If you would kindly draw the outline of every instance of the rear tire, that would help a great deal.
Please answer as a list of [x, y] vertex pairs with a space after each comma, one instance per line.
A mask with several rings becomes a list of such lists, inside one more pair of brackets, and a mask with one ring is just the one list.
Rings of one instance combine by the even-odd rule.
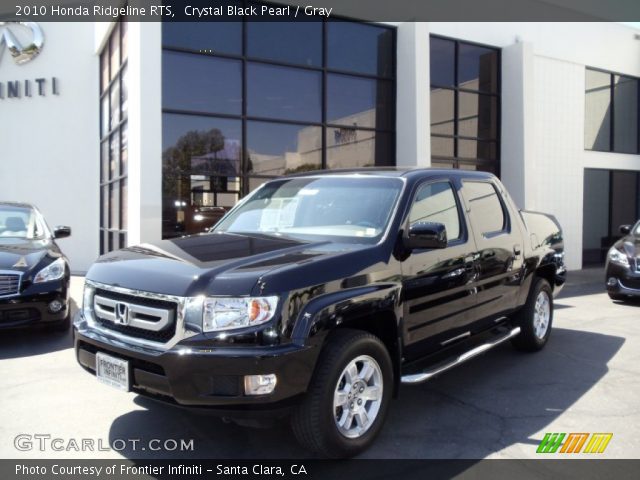
[[330, 333], [319, 359], [307, 393], [303, 401], [294, 412], [291, 419], [293, 431], [299, 443], [309, 450], [328, 458], [340, 458], [351, 457], [365, 450], [373, 441], [382, 428], [387, 412], [393, 389], [393, 373], [390, 355], [383, 343], [375, 336], [363, 331], [343, 329]]
[[551, 288], [547, 280], [539, 277], [534, 277], [533, 283], [526, 303], [516, 315], [514, 319], [514, 324], [521, 327], [521, 333], [516, 337], [512, 339], [512, 344], [517, 350], [532, 352], [541, 350], [546, 344], [551, 333], [553, 318], [553, 297]]

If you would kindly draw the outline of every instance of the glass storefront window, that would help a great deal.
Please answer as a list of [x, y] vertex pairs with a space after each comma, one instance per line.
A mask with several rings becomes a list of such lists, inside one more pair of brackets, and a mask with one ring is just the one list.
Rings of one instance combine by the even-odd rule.
[[340, 128], [328, 128], [326, 137], [327, 149], [327, 167], [331, 169], [370, 167], [394, 166], [390, 134], [368, 130], [363, 130], [347, 127]]
[[318, 67], [322, 67], [322, 22], [247, 22], [247, 56], [251, 58], [270, 60], [286, 63]]
[[627, 76], [614, 75], [613, 98], [614, 96], [614, 115], [613, 144], [616, 152], [625, 153], [638, 153], [638, 80]]
[[[394, 56], [395, 28], [345, 21], [326, 20], [319, 22], [263, 22], [187, 24], [188, 28], [170, 23], [163, 24], [163, 238], [199, 232], [211, 225], [243, 196], [271, 178], [292, 173], [329, 168], [393, 165], [395, 161], [395, 63]], [[195, 167], [192, 160], [196, 157], [208, 158]]]
[[390, 129], [393, 116], [389, 110], [393, 105], [393, 84], [387, 81], [356, 77], [348, 75], [330, 74], [327, 78], [327, 123], [381, 129]]
[[171, 52], [165, 52], [162, 58], [162, 83], [163, 107], [167, 109], [179, 109], [189, 111], [209, 113], [234, 114], [240, 115], [242, 110], [242, 66], [241, 61], [200, 55]]
[[458, 132], [459, 136], [472, 137], [486, 139], [498, 139], [498, 134], [497, 128], [498, 120], [498, 99], [494, 96], [463, 92], [459, 92], [458, 97]]
[[128, 156], [127, 118], [128, 114], [128, 86], [127, 63], [128, 25], [120, 20], [113, 28], [103, 50], [100, 54], [100, 71], [101, 85], [100, 108], [100, 205], [100, 254], [126, 246], [128, 197], [127, 192]]
[[640, 146], [638, 140], [638, 132], [640, 109], [638, 102], [639, 79], [627, 76], [587, 68], [585, 75], [585, 149], [591, 150], [620, 153], [640, 153]]
[[455, 78], [455, 42], [453, 41], [436, 37], [430, 37], [430, 72], [432, 89], [439, 87], [453, 87], [456, 85]]
[[586, 70], [585, 97], [585, 149], [609, 151], [611, 140], [611, 118], [610, 114], [611, 100], [611, 74], [588, 69]]
[[304, 126], [252, 121], [247, 123], [247, 173], [254, 175], [277, 176], [306, 171], [321, 169], [322, 139], [322, 128], [314, 126]]
[[284, 67], [252, 63], [248, 63], [247, 68], [247, 114], [256, 117], [315, 122], [320, 122], [322, 105], [321, 98], [321, 73], [313, 71]]
[[458, 76], [457, 83], [458, 87], [481, 92], [498, 93], [498, 57], [499, 53], [497, 49], [483, 47], [462, 42], [458, 42], [458, 46], [459, 50], [457, 58], [458, 70]]
[[394, 42], [393, 31], [388, 28], [374, 25], [342, 21], [328, 21], [327, 26], [327, 57], [328, 67], [337, 70], [390, 78], [394, 73], [393, 56]]
[[478, 169], [499, 173], [499, 129], [500, 107], [499, 74], [500, 51], [497, 49], [445, 38], [431, 36], [430, 43], [431, 88], [430, 92], [431, 108], [431, 147], [432, 165], [451, 165], [455, 168]]
[[[163, 45], [192, 51], [205, 54], [223, 53], [240, 55], [242, 51], [242, 22], [164, 22], [162, 26], [162, 41]], [[228, 4], [233, 5], [234, 1]]]
[[169, 237], [188, 232], [200, 232], [212, 226], [235, 202], [230, 201], [237, 199], [240, 193], [240, 171], [242, 136], [242, 125], [240, 120], [201, 116], [164, 113], [163, 118], [163, 156], [162, 160], [163, 172], [162, 180], [163, 196], [163, 237]]

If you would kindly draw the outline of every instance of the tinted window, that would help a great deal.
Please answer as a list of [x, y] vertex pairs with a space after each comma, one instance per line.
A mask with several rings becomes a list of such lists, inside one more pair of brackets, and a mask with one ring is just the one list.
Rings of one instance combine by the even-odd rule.
[[614, 75], [614, 147], [616, 152], [627, 153], [636, 153], [638, 149], [638, 80], [629, 77]]
[[458, 87], [474, 90], [495, 93], [496, 93], [498, 88], [498, 52], [494, 49], [463, 43], [459, 43], [458, 70]]
[[247, 64], [247, 114], [254, 116], [303, 121], [321, 122], [321, 74], [317, 72], [285, 67], [257, 64]]
[[436, 86], [446, 86], [453, 87], [455, 84], [455, 42], [448, 40], [432, 37], [430, 41], [430, 70], [432, 89]]
[[611, 123], [610, 111], [611, 103], [611, 94], [610, 90], [611, 78], [610, 74], [587, 69], [586, 71], [585, 132], [585, 149], [604, 150], [608, 151], [610, 149]]
[[469, 206], [474, 219], [475, 226], [480, 229], [479, 234], [487, 234], [504, 230], [506, 226], [505, 216], [502, 204], [494, 187], [491, 183], [485, 182], [464, 181], [464, 193], [469, 203]]
[[392, 136], [387, 133], [368, 130], [361, 130], [347, 127], [337, 128], [327, 128], [326, 140], [327, 150], [327, 167], [331, 169], [382, 166], [393, 166]]
[[249, 121], [247, 125], [247, 171], [254, 175], [260, 175], [275, 176], [311, 170], [321, 169], [321, 127], [291, 125], [265, 122]]
[[327, 59], [329, 68], [387, 77], [392, 76], [393, 72], [393, 36], [391, 31], [387, 28], [358, 23], [335, 21], [328, 23], [327, 28], [328, 35], [327, 40]]
[[461, 41], [430, 37], [431, 82], [430, 101], [431, 125], [431, 148], [432, 164], [450, 165], [456, 168], [485, 170], [496, 172], [499, 168], [499, 138], [500, 98], [498, 86], [499, 72], [499, 50], [491, 48], [472, 45]]
[[345, 75], [331, 74], [327, 78], [327, 121], [331, 123], [383, 129], [391, 128], [392, 118], [391, 107], [393, 103], [392, 98], [392, 82], [382, 81]]
[[[240, 54], [242, 50], [241, 44], [242, 32], [242, 22], [163, 22], [162, 27], [162, 42], [164, 46], [182, 48], [204, 53], [217, 53]], [[233, 5], [234, 1], [228, 4]]]
[[186, 115], [168, 114], [164, 113], [163, 118], [163, 161], [164, 175], [169, 174], [172, 169], [179, 169], [201, 173], [235, 175], [239, 173], [239, 164], [241, 144], [241, 122], [237, 120]]
[[497, 97], [493, 96], [464, 92], [459, 92], [458, 107], [458, 115], [459, 121], [458, 130], [458, 134], [462, 136], [473, 137], [485, 139], [494, 139], [498, 138], [497, 125], [498, 114]]
[[497, 146], [496, 142], [483, 141], [460, 139], [458, 142], [458, 156], [462, 159], [471, 159], [479, 161], [482, 160], [497, 160]]
[[163, 120], [162, 187], [163, 191], [162, 230], [164, 237], [203, 231], [215, 224], [238, 199], [240, 191], [241, 127], [241, 120], [164, 113]]
[[247, 56], [252, 57], [310, 66], [322, 66], [322, 23], [316, 22], [247, 22]]
[[[454, 135], [455, 103], [455, 91], [444, 89], [432, 89], [431, 94], [430, 110], [431, 114], [431, 134]], [[454, 155], [452, 151], [451, 156]]]
[[162, 83], [164, 108], [203, 112], [233, 114], [240, 114], [242, 109], [242, 82], [241, 78], [242, 66], [240, 61], [200, 55], [195, 55], [165, 51], [163, 55], [163, 79]]
[[448, 241], [459, 239], [461, 230], [459, 214], [454, 192], [449, 182], [439, 182], [424, 185], [419, 188], [414, 199], [409, 216], [410, 225], [417, 222], [429, 222], [442, 223], [446, 228]]

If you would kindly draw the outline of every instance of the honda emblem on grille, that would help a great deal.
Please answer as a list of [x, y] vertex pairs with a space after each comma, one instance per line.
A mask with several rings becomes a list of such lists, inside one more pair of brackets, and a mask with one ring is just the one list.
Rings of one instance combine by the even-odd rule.
[[129, 315], [129, 305], [126, 303], [118, 302], [115, 306], [115, 323], [121, 325], [128, 325], [130, 320]]

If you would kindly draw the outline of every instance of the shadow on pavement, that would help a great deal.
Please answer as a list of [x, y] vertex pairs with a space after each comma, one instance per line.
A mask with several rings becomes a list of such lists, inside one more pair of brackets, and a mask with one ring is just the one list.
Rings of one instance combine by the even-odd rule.
[[[522, 354], [504, 345], [423, 385], [401, 388], [399, 399], [393, 401], [385, 427], [373, 446], [363, 454], [362, 458], [461, 458], [480, 459], [515, 443], [523, 444], [533, 452], [541, 438], [539, 432], [569, 408], [598, 382], [608, 371], [607, 363], [614, 357], [625, 341], [622, 337], [565, 329], [555, 329], [545, 350], [536, 354]], [[144, 409], [130, 412], [114, 420], [109, 431], [109, 440], [136, 438], [143, 444], [152, 439], [194, 440], [194, 452], [167, 451], [157, 452], [124, 450], [119, 453], [128, 458], [198, 458], [203, 459], [278, 458], [307, 458], [311, 455], [298, 446], [286, 422], [274, 428], [261, 430], [240, 427], [220, 420], [138, 397], [135, 402]]]
[[[42, 326], [36, 326], [17, 329], [13, 329], [3, 330], [0, 339], [0, 360], [7, 359], [25, 357], [50, 353], [71, 348], [73, 344], [71, 333], [71, 328], [64, 332], [50, 330]], [[77, 309], [77, 304], [71, 297], [70, 304], [72, 319]]]

